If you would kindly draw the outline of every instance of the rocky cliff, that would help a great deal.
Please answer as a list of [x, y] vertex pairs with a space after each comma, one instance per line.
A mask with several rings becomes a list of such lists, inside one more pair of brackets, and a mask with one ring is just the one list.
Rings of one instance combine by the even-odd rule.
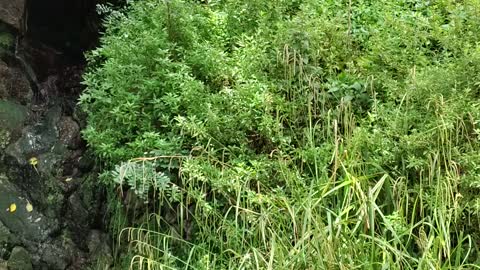
[[99, 256], [107, 259], [110, 255], [107, 237], [101, 231], [103, 224], [103, 192], [96, 186], [93, 160], [86, 153], [86, 147], [80, 136], [82, 125], [82, 115], [76, 110], [76, 100], [82, 89], [80, 82], [83, 69], [82, 53], [94, 43], [96, 36], [94, 26], [95, 3], [91, 1], [55, 1], [0, 0], [0, 269], [89, 269], [95, 266], [94, 260]]

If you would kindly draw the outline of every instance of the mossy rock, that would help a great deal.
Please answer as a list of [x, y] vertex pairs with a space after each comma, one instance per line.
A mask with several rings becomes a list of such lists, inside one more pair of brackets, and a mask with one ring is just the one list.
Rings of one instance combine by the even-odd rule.
[[5, 225], [0, 221], [0, 245], [2, 245], [6, 243], [9, 243], [16, 242], [15, 237]]
[[[57, 106], [49, 110], [44, 118], [36, 123], [35, 125], [28, 126], [23, 129], [21, 136], [17, 137], [15, 142], [9, 145], [6, 149], [6, 154], [14, 158], [18, 164], [27, 165], [28, 160], [32, 157], [37, 157], [39, 154], [44, 153], [53, 152], [59, 155], [64, 154], [64, 147], [57, 147], [56, 144], [58, 140], [58, 133], [55, 126], [61, 115], [61, 108]], [[2, 118], [1, 115], [1, 105], [0, 108], [0, 123]], [[42, 163], [37, 166], [41, 169]]]
[[[41, 242], [46, 240], [50, 234], [58, 228], [58, 224], [53, 220], [49, 220], [41, 213], [36, 210], [36, 205], [32, 205], [24, 195], [9, 180], [6, 176], [0, 175], [0, 196], [0, 217], [0, 222], [13, 234], [17, 237], [23, 239], [27, 239], [30, 241]], [[8, 208], [8, 212], [4, 210]]]
[[9, 270], [32, 270], [33, 268], [30, 255], [27, 250], [26, 250], [22, 247], [15, 247], [12, 251], [9, 259], [8, 260], [7, 265]]
[[4, 100], [0, 100], [0, 127], [2, 127], [0, 130], [0, 151], [4, 150], [9, 144], [11, 140], [15, 135], [19, 133], [24, 123], [28, 116], [28, 112], [26, 107], [18, 104], [14, 102]]
[[11, 131], [21, 128], [28, 115], [27, 108], [24, 106], [17, 104], [13, 102], [4, 100], [0, 100], [0, 126]]
[[7, 262], [0, 259], [0, 270], [8, 270], [7, 266]]

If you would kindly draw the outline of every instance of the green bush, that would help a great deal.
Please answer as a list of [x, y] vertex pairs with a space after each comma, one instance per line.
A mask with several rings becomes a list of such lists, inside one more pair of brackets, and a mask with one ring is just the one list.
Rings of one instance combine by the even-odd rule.
[[108, 183], [130, 186], [142, 199], [149, 201], [135, 217], [120, 218], [120, 239], [129, 241], [130, 265], [137, 269], [191, 268], [196, 269], [445, 269], [474, 268], [479, 262], [479, 227], [470, 221], [479, 217], [478, 144], [480, 55], [478, 17], [478, 1], [348, 1], [229, 1], [170, 1], [146, 0], [133, 3], [124, 14], [110, 17], [100, 47], [88, 54], [89, 70], [84, 78], [87, 89], [79, 101], [88, 115], [88, 125], [83, 133], [89, 144], [112, 170], [103, 175]]

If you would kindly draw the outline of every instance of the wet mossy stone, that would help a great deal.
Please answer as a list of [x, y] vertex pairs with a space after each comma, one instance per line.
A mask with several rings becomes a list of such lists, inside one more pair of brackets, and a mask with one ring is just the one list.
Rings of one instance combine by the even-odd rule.
[[15, 237], [5, 225], [1, 222], [0, 223], [0, 245], [4, 245], [3, 244], [15, 242]]
[[[10, 254], [11, 247], [18, 245], [19, 243], [18, 239], [10, 231], [1, 221], [0, 224], [0, 258], [6, 258], [6, 254]], [[0, 266], [0, 270], [2, 269]], [[5, 266], [6, 268], [6, 263]]]
[[95, 164], [95, 160], [92, 154], [88, 152], [86, 152], [79, 160], [78, 167], [81, 172], [86, 173], [87, 173], [91, 172], [94, 168]]
[[10, 257], [7, 262], [8, 270], [32, 270], [33, 268], [30, 255], [23, 247], [14, 247], [12, 251]]
[[[10, 156], [15, 158], [18, 164], [27, 165], [28, 159], [32, 157], [35, 157], [42, 153], [52, 152], [52, 150], [58, 150], [58, 147], [51, 148], [58, 142], [58, 133], [56, 129], [56, 122], [60, 119], [61, 111], [61, 107], [54, 107], [48, 111], [44, 118], [34, 125], [26, 127], [23, 131], [21, 137], [18, 139], [6, 149], [6, 153]], [[62, 155], [64, 151], [60, 151]]]
[[16, 130], [21, 128], [28, 115], [28, 112], [26, 107], [13, 102], [4, 100], [0, 100], [0, 126], [4, 129], [11, 131]]
[[28, 115], [26, 107], [10, 101], [0, 100], [0, 151], [2, 151], [9, 145], [10, 141], [15, 134], [19, 133]]
[[[4, 176], [0, 175], [0, 221], [12, 234], [21, 239], [25, 239], [29, 241], [40, 242], [44, 241], [56, 230], [58, 230], [58, 224], [52, 220], [47, 218], [42, 214], [36, 210], [36, 206], [32, 205], [33, 209], [29, 209], [28, 204], [30, 203], [26, 197]], [[15, 210], [11, 211], [13, 203], [15, 206]]]
[[26, 0], [12, 0], [10, 1], [3, 1], [0, 10], [0, 20], [2, 25], [6, 24], [13, 28], [17, 30], [21, 29], [22, 20], [24, 13], [26, 2]]
[[[14, 101], [22, 105], [26, 105], [30, 104], [33, 98], [33, 92], [31, 88], [30, 83], [27, 78], [23, 72], [20, 68], [14, 66], [10, 66], [5, 62], [0, 60], [0, 100], [7, 100]], [[0, 45], [0, 59], [2, 54]]]

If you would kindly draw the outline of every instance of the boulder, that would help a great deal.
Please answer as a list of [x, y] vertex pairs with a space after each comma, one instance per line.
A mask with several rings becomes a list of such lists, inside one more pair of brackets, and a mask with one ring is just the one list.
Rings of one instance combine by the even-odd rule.
[[22, 22], [25, 8], [26, 0], [0, 0], [0, 21], [2, 21], [18, 30], [22, 30]]
[[9, 258], [7, 264], [9, 270], [32, 270], [33, 268], [30, 255], [27, 250], [26, 250], [22, 247], [14, 247]]
[[4, 176], [0, 175], [0, 197], [0, 222], [12, 233], [18, 238], [25, 239], [29, 241], [42, 242], [46, 240], [54, 231], [58, 230], [58, 224], [51, 219], [47, 219], [43, 214], [36, 210], [36, 206], [32, 204], [24, 194]]
[[102, 266], [102, 269], [106, 269], [113, 264], [114, 260], [112, 255], [112, 251], [109, 244], [109, 238], [107, 234], [98, 230], [91, 230], [87, 237], [87, 241], [89, 256], [98, 260], [98, 264]]
[[13, 100], [20, 104], [24, 105], [28, 104], [32, 101], [33, 95], [33, 91], [31, 90], [30, 83], [25, 75], [20, 68], [16, 67], [10, 67], [4, 62], [0, 60], [0, 99], [7, 100]]
[[0, 100], [0, 127], [2, 127], [0, 130], [0, 154], [7, 148], [12, 138], [16, 136], [19, 133], [23, 126], [23, 124], [26, 119], [28, 115], [27, 109], [23, 106], [11, 101]]
[[2, 126], [2, 130], [7, 130], [11, 132], [16, 131], [22, 128], [25, 120], [28, 115], [27, 109], [23, 106], [14, 102], [2, 100], [0, 100], [0, 126]]
[[77, 122], [72, 119], [74, 118], [70, 117], [62, 117], [62, 118], [57, 125], [58, 131], [59, 131], [60, 141], [61, 142], [70, 149], [76, 149], [80, 148], [81, 145], [80, 128]]
[[[76, 120], [62, 108], [62, 104], [57, 101], [50, 105], [42, 105], [39, 110], [34, 111], [31, 106], [24, 106], [13, 101], [0, 100], [0, 122], [2, 129], [10, 134], [0, 150], [0, 259], [7, 259], [13, 247], [22, 246], [30, 255], [31, 263], [14, 269], [21, 269], [31, 264], [36, 269], [68, 270], [85, 269], [100, 255], [105, 258], [107, 266], [111, 261], [110, 250], [108, 245], [93, 241], [100, 237], [98, 232], [93, 232], [91, 237], [87, 238], [92, 227], [97, 226], [102, 216], [103, 194], [90, 178], [89, 174], [93, 166], [87, 157], [82, 157], [84, 150], [80, 137], [80, 128]], [[101, 242], [106, 242], [106, 235], [101, 235]]]

